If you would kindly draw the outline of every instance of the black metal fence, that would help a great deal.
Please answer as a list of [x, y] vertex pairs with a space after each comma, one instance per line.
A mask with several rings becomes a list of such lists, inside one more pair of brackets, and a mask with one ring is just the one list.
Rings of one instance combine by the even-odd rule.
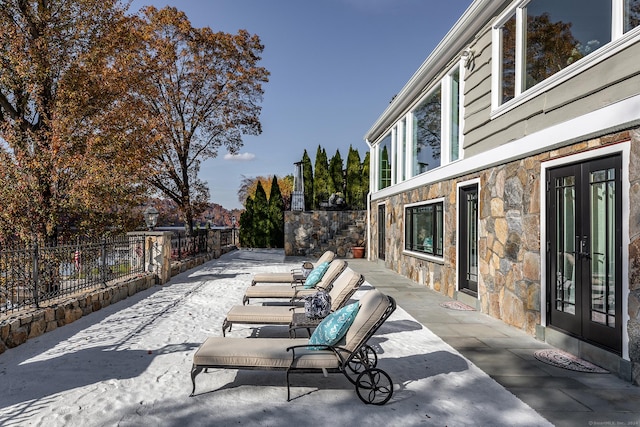
[[204, 230], [195, 230], [192, 235], [187, 235], [183, 232], [174, 233], [171, 239], [171, 260], [180, 260], [195, 255], [208, 252], [208, 230]]
[[120, 236], [94, 241], [79, 241], [74, 244], [62, 244], [55, 246], [45, 246], [37, 242], [22, 247], [14, 246], [0, 247], [0, 314], [15, 311], [21, 308], [32, 306], [38, 307], [46, 301], [100, 285], [105, 285], [108, 281], [145, 272], [144, 264], [146, 247], [144, 236]]

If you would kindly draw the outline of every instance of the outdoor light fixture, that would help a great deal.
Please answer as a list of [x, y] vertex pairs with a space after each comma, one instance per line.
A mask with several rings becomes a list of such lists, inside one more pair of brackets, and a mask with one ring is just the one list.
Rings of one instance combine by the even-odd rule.
[[235, 228], [236, 226], [236, 217], [234, 216], [231, 217], [232, 227]]
[[156, 209], [152, 206], [148, 206], [145, 210], [143, 214], [146, 225], [148, 227], [149, 231], [152, 231], [155, 226], [156, 226], [159, 214], [158, 210]]
[[464, 66], [467, 70], [472, 71], [475, 66], [475, 53], [471, 48], [467, 48], [462, 52], [461, 57]]

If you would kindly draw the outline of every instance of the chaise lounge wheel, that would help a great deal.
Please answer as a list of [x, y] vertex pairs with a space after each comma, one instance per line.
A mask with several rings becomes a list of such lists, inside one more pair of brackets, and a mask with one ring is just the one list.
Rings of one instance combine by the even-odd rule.
[[352, 373], [357, 374], [362, 372], [367, 369], [374, 368], [377, 366], [377, 356], [374, 350], [370, 346], [366, 345], [359, 350], [353, 358], [348, 364], [348, 368], [350, 369]]
[[388, 374], [384, 371], [377, 368], [368, 369], [361, 373], [358, 377], [355, 384], [357, 393], [360, 400], [367, 404], [382, 405], [386, 403], [391, 399], [393, 392], [393, 384]]

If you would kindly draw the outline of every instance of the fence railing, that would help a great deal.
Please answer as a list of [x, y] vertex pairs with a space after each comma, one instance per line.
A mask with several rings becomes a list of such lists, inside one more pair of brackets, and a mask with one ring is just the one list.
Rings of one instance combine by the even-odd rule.
[[185, 235], [185, 232], [174, 233], [171, 239], [171, 260], [180, 260], [195, 255], [208, 252], [208, 230], [197, 230], [191, 235]]
[[146, 249], [144, 236], [119, 236], [95, 241], [85, 241], [72, 244], [62, 244], [55, 246], [45, 246], [37, 242], [21, 247], [0, 247], [0, 314], [15, 311], [28, 306], [38, 307], [47, 301], [100, 285], [105, 286], [108, 281], [145, 272], [144, 262]]

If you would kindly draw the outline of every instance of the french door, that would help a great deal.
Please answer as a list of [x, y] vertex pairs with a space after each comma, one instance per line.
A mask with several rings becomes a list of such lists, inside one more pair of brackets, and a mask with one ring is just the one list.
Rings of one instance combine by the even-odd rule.
[[563, 330], [572, 335], [620, 354], [622, 349], [621, 272], [621, 155], [548, 169], [547, 175], [547, 204], [548, 210], [547, 241], [547, 312], [550, 326]]
[[458, 284], [459, 290], [473, 295], [477, 295], [478, 287], [478, 189], [477, 185], [473, 185], [460, 188], [458, 205], [459, 209], [458, 229], [459, 237], [459, 243]]

